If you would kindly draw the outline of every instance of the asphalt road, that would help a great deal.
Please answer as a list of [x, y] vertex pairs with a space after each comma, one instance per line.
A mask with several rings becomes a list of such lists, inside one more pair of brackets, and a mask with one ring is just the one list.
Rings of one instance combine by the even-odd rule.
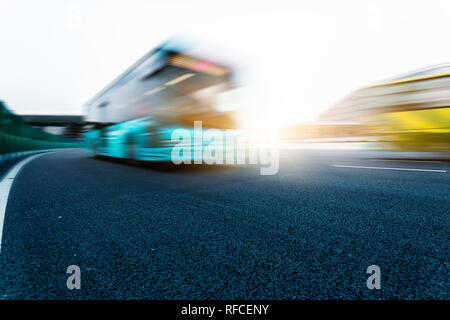
[[[441, 162], [376, 161], [369, 159], [357, 159], [333, 154], [326, 157], [296, 150], [282, 153], [279, 174], [272, 176], [260, 176], [258, 166], [246, 166], [235, 168], [213, 167], [168, 167], [154, 164], [144, 167], [131, 166], [120, 162], [93, 159], [81, 149], [46, 154], [28, 163], [13, 183], [6, 212], [0, 260], [0, 299], [298, 299], [450, 299], [449, 256], [450, 163]], [[78, 265], [81, 269], [81, 290], [69, 290], [66, 286], [68, 265]], [[368, 265], [378, 265], [381, 270], [381, 290], [369, 290], [366, 286]], [[448, 172], [404, 171], [332, 166], [336, 164], [350, 166], [436, 169]]]

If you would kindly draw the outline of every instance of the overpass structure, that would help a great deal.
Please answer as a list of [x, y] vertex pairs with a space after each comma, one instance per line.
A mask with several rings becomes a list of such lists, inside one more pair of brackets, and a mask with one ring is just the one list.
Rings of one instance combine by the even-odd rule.
[[84, 121], [84, 117], [80, 115], [21, 115], [22, 119], [30, 125], [36, 127], [38, 127], [47, 132], [55, 134], [59, 134], [71, 138], [80, 138], [83, 127], [85, 123]]

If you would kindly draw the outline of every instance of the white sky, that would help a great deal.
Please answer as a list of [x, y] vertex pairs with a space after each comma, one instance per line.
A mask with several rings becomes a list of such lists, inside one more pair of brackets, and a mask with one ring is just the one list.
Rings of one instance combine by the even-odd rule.
[[363, 1], [312, 1], [178, 0], [124, 0], [120, 1], [106, 0], [0, 0], [0, 100], [4, 100], [15, 112], [25, 114], [81, 114], [84, 103], [140, 57], [171, 36], [183, 33], [227, 49], [253, 72], [251, 96], [254, 104], [262, 104], [275, 111], [281, 122], [308, 121], [352, 90], [366, 84], [418, 68], [450, 61], [450, 1]]

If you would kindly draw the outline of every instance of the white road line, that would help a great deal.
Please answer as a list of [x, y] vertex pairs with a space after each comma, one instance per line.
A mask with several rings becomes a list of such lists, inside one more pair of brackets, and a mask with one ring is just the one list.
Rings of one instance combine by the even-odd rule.
[[340, 165], [334, 164], [336, 165], [332, 165], [333, 167], [346, 168], [368, 169], [383, 170], [391, 170], [408, 171], [412, 171], [431, 172], [437, 172], [444, 173], [448, 171], [444, 170], [438, 170], [426, 169], [406, 168], [402, 168], [382, 167], [376, 167], [360, 166]]
[[412, 160], [394, 159], [367, 159], [370, 161], [386, 161], [403, 162], [413, 162], [430, 163], [441, 163], [441, 161], [437, 161], [417, 160]]
[[29, 157], [23, 160], [18, 163], [12, 168], [11, 168], [0, 182], [0, 252], [1, 254], [2, 236], [4, 223], [5, 215], [9, 194], [14, 180], [20, 171], [27, 163], [40, 156], [47, 153], [40, 153], [42, 154], [37, 154]]

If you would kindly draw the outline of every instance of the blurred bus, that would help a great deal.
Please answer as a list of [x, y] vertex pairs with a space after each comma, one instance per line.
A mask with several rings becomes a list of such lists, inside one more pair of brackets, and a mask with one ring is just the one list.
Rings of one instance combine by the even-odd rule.
[[[203, 128], [236, 129], [236, 121], [233, 112], [226, 112], [219, 110], [217, 102], [221, 95], [233, 89], [233, 73], [230, 67], [195, 56], [185, 54], [182, 49], [166, 43], [143, 57], [85, 105], [86, 111], [87, 132], [84, 133], [87, 149], [95, 155], [149, 161], [170, 161], [172, 148], [171, 135], [175, 129], [183, 128], [187, 130], [193, 130], [194, 121], [202, 121]], [[191, 157], [199, 153], [191, 152]], [[197, 148], [205, 147], [197, 144]]]
[[352, 93], [328, 110], [320, 117], [320, 121], [347, 122], [364, 125], [370, 130], [366, 130], [370, 135], [378, 137], [380, 141], [386, 141], [396, 150], [450, 152], [450, 64], [443, 64], [412, 72], [363, 88]]

